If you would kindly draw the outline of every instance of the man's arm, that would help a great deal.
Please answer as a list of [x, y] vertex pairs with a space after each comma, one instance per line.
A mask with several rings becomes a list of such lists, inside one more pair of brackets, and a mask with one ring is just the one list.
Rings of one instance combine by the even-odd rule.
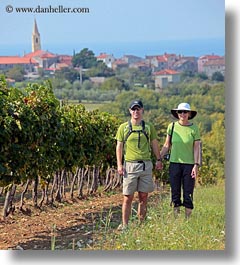
[[123, 175], [124, 171], [122, 162], [123, 154], [123, 142], [117, 141], [116, 150], [117, 165], [118, 173], [121, 175]]
[[162, 169], [162, 160], [160, 155], [160, 151], [158, 141], [157, 139], [153, 139], [151, 143], [153, 152], [157, 160], [156, 163], [156, 169]]

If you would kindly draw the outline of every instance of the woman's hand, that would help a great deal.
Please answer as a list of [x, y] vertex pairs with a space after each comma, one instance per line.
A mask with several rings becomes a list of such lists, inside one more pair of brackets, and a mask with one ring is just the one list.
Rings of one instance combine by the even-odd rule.
[[192, 178], [196, 178], [198, 174], [198, 165], [196, 164], [194, 164], [191, 174]]

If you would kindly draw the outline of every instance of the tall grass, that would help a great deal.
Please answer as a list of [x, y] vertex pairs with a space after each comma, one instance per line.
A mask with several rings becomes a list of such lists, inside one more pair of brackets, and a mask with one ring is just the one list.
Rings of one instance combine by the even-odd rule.
[[[104, 225], [104, 235], [100, 241], [91, 249], [116, 250], [224, 250], [225, 246], [225, 193], [224, 184], [208, 187], [196, 187], [194, 194], [194, 203], [195, 207], [191, 216], [188, 220], [186, 220], [183, 206], [180, 214], [176, 219], [173, 214], [173, 210], [169, 204], [170, 200], [169, 195], [158, 193], [149, 198], [148, 211], [148, 217], [144, 223], [138, 224], [136, 218], [136, 214], [133, 210], [133, 215], [131, 219], [129, 229], [125, 232], [119, 232], [112, 228], [108, 221], [108, 231]], [[98, 234], [97, 239], [101, 238]]]

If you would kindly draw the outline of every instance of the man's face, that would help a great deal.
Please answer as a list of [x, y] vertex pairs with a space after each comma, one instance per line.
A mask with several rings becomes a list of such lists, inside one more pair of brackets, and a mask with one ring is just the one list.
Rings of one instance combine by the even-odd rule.
[[143, 112], [143, 108], [141, 108], [138, 106], [134, 106], [134, 107], [130, 109], [130, 113], [132, 117], [132, 118], [137, 119], [142, 117]]

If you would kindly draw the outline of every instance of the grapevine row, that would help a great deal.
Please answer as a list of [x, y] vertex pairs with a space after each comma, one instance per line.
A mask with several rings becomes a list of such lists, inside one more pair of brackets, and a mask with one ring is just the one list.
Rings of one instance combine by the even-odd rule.
[[32, 198], [34, 206], [41, 207], [43, 203], [52, 203], [63, 200], [66, 195], [66, 190], [70, 191], [70, 197], [73, 198], [75, 193], [77, 197], [84, 197], [83, 190], [88, 194], [96, 192], [99, 184], [104, 186], [104, 190], [120, 185], [120, 181], [114, 169], [109, 170], [115, 165], [115, 142], [114, 138], [119, 121], [116, 117], [107, 113], [101, 113], [97, 111], [87, 111], [83, 105], [64, 105], [54, 96], [50, 81], [42, 85], [30, 84], [23, 90], [7, 86], [5, 79], [1, 76], [0, 83], [0, 196], [5, 194], [5, 198], [2, 216], [5, 218], [14, 208], [13, 202], [17, 188], [22, 187], [19, 209], [23, 209], [25, 195], [32, 184]]

